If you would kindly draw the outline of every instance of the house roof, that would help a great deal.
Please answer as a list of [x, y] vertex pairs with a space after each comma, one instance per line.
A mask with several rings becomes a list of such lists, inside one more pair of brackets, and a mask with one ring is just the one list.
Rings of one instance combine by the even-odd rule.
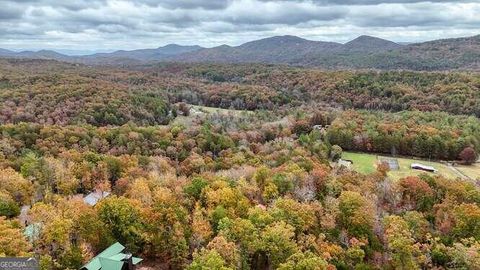
[[24, 231], [24, 235], [27, 237], [30, 242], [32, 242], [39, 238], [42, 227], [42, 224], [40, 223], [32, 223], [25, 227]]
[[96, 205], [100, 200], [110, 195], [110, 192], [103, 191], [95, 191], [89, 194], [83, 199], [86, 204], [88, 204], [92, 206]]
[[[125, 250], [124, 246], [117, 242], [106, 249], [95, 257], [88, 263], [80, 269], [95, 270], [121, 270], [125, 262], [124, 260], [130, 255], [121, 252]], [[135, 265], [142, 261], [142, 258], [132, 257], [132, 263]]]

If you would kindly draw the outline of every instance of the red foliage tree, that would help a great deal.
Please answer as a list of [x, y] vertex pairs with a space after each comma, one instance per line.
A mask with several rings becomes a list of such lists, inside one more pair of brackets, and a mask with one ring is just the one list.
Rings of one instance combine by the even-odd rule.
[[463, 161], [465, 164], [470, 165], [476, 161], [477, 159], [477, 154], [474, 148], [472, 147], [466, 147], [459, 155], [459, 159]]
[[429, 208], [433, 202], [434, 192], [428, 184], [424, 181], [418, 177], [414, 176], [409, 176], [400, 180], [399, 184], [401, 188], [403, 195], [403, 200], [405, 205], [410, 206], [409, 208], [423, 210], [421, 209]]

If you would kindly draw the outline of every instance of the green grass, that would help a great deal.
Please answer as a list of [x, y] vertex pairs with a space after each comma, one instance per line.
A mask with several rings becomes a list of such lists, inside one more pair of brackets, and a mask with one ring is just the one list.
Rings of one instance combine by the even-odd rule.
[[457, 169], [467, 176], [474, 180], [479, 179], [480, 179], [480, 163], [476, 163], [476, 164], [468, 166], [456, 166]]
[[377, 161], [377, 157], [378, 156], [369, 154], [363, 153], [343, 152], [342, 159], [352, 160], [354, 162], [352, 167], [354, 170], [364, 174], [367, 174], [375, 172], [376, 168], [375, 166]]
[[[456, 178], [459, 176], [445, 165], [441, 163], [428, 161], [411, 159], [405, 158], [397, 158], [400, 166], [400, 170], [388, 172], [390, 176], [395, 179], [399, 179], [407, 176], [418, 175], [423, 174], [421, 173], [426, 173], [430, 175], [442, 175], [448, 178]], [[420, 163], [424, 165], [431, 166], [438, 170], [436, 173], [431, 173], [425, 172], [418, 170], [412, 170], [410, 167], [412, 163]]]
[[213, 107], [211, 107], [195, 105], [188, 105], [198, 111], [199, 111], [207, 113], [215, 113], [226, 114], [230, 113], [237, 114], [241, 114], [247, 112], [251, 112], [249, 111], [242, 110], [228, 109]]
[[[397, 158], [399, 163], [400, 169], [396, 171], [391, 171], [387, 174], [394, 179], [399, 179], [408, 176], [419, 175], [425, 173], [432, 175], [442, 175], [449, 178], [457, 178], [458, 175], [442, 163], [420, 160], [405, 158]], [[343, 159], [348, 159], [354, 161], [352, 168], [357, 171], [361, 173], [368, 174], [374, 172], [378, 161], [377, 157], [387, 157], [385, 156], [380, 156], [373, 154], [362, 153], [344, 152], [342, 156]], [[420, 163], [425, 165], [432, 166], [439, 171], [436, 173], [430, 173], [417, 170], [412, 170], [410, 167], [412, 163]]]
[[189, 105], [191, 104], [187, 105], [194, 109], [198, 112], [200, 112], [200, 114], [194, 114], [196, 113], [191, 114], [188, 116], [184, 116], [180, 115], [175, 118], [172, 123], [174, 125], [182, 125], [186, 126], [191, 125], [193, 120], [197, 117], [203, 117], [208, 114], [215, 114], [215, 113], [223, 115], [232, 114], [235, 116], [239, 116], [245, 113], [252, 113], [251, 111], [235, 110], [231, 109], [227, 109], [212, 107], [203, 106], [195, 105]]

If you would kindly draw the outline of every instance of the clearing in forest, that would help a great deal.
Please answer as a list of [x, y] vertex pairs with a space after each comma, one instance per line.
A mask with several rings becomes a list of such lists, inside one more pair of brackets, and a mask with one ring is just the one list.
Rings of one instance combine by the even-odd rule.
[[480, 180], [480, 163], [475, 163], [475, 164], [468, 166], [463, 166], [465, 165], [459, 166], [457, 166], [456, 169], [457, 169], [462, 173], [473, 180]]
[[[407, 176], [418, 175], [424, 173], [432, 175], [442, 175], [449, 178], [455, 178], [459, 176], [446, 165], [442, 163], [408, 158], [399, 158], [395, 157], [394, 159], [398, 161], [399, 169], [397, 170], [392, 170], [387, 174], [394, 179], [399, 179]], [[381, 156], [373, 154], [364, 153], [344, 152], [342, 156], [343, 159], [353, 161], [352, 168], [358, 172], [366, 174], [374, 172], [379, 161], [387, 159], [388, 160], [393, 157]], [[461, 166], [455, 167], [466, 175], [474, 179], [471, 175], [479, 175], [480, 165], [476, 165], [472, 166]], [[420, 163], [424, 165], [431, 166], [438, 170], [436, 173], [432, 173], [411, 169], [411, 163]]]

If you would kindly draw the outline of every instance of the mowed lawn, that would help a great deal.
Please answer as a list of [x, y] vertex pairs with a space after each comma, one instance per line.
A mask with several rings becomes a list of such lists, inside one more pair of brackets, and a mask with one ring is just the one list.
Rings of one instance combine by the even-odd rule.
[[[389, 172], [389, 176], [395, 179], [399, 179], [407, 176], [418, 175], [425, 173], [432, 175], [442, 175], [449, 178], [457, 178], [458, 175], [442, 163], [419, 160], [404, 158], [395, 158], [398, 160], [400, 168], [399, 170]], [[380, 156], [373, 154], [362, 153], [344, 152], [342, 156], [343, 159], [351, 160], [354, 162], [352, 168], [358, 172], [366, 174], [374, 172], [376, 169], [376, 165], [378, 161], [377, 157], [391, 158], [384, 156]], [[432, 166], [439, 171], [436, 173], [431, 173], [425, 172], [418, 170], [412, 170], [410, 167], [412, 163], [420, 163], [425, 165]]]
[[356, 171], [365, 174], [373, 173], [376, 170], [377, 156], [375, 155], [363, 153], [343, 152], [342, 157], [342, 159], [347, 160], [352, 160], [353, 162], [352, 168]]
[[[400, 166], [400, 170], [388, 172], [394, 179], [399, 179], [408, 176], [415, 175], [419, 175], [425, 173], [432, 175], [442, 175], [448, 178], [455, 178], [459, 177], [457, 174], [445, 165], [441, 163], [428, 161], [411, 159], [403, 158], [397, 158]], [[424, 165], [431, 166], [438, 170], [436, 173], [425, 172], [418, 170], [412, 170], [410, 167], [412, 163], [419, 163]]]
[[480, 163], [476, 163], [476, 164], [469, 166], [457, 166], [456, 168], [464, 174], [474, 180], [479, 179], [480, 179]]

